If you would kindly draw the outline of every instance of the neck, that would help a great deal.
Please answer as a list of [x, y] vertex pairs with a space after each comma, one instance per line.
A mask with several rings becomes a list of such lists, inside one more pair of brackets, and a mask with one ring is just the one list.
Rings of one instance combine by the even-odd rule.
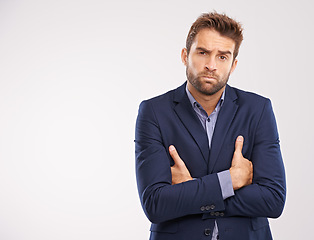
[[213, 112], [217, 104], [221, 97], [224, 90], [225, 90], [225, 86], [213, 95], [207, 95], [200, 92], [196, 89], [188, 82], [187, 81], [188, 86], [187, 87], [191, 94], [194, 98], [203, 108], [207, 113], [209, 115]]

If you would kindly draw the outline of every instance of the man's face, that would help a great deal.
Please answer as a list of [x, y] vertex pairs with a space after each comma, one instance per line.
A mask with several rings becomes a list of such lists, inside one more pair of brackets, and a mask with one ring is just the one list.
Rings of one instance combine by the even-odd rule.
[[229, 76], [236, 66], [238, 60], [233, 60], [233, 54], [235, 46], [235, 42], [231, 39], [220, 35], [217, 31], [210, 29], [202, 29], [196, 36], [188, 54], [186, 49], [183, 49], [181, 57], [183, 62], [186, 66], [186, 72], [188, 80], [188, 87], [192, 87], [200, 93], [206, 95], [213, 95], [223, 89], [227, 83]]

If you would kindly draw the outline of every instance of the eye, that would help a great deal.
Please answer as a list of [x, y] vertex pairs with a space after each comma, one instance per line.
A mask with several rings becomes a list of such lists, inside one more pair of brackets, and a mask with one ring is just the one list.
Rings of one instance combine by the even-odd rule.
[[219, 56], [219, 59], [222, 60], [227, 60], [227, 57], [225, 56]]
[[202, 51], [200, 51], [199, 54], [202, 55], [206, 55], [206, 52]]

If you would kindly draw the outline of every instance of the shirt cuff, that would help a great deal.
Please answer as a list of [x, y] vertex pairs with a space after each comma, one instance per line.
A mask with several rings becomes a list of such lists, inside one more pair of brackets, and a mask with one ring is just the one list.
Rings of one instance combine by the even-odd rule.
[[234, 196], [234, 192], [231, 178], [230, 171], [228, 170], [227, 170], [217, 173], [221, 189], [222, 193], [222, 196], [224, 200], [232, 196]]

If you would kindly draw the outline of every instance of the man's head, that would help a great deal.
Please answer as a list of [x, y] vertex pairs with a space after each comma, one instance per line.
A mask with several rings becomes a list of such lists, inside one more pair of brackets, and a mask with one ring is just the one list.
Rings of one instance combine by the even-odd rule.
[[219, 14], [215, 12], [210, 13], [205, 13], [200, 16], [193, 24], [190, 29], [186, 40], [186, 44], [187, 54], [189, 54], [191, 46], [197, 34], [203, 29], [209, 29], [217, 31], [220, 35], [232, 39], [235, 43], [235, 48], [233, 54], [234, 59], [237, 57], [241, 43], [242, 43], [243, 37], [242, 31], [243, 31], [241, 24], [230, 18], [224, 14]]
[[237, 63], [236, 57], [238, 53], [239, 47], [243, 39], [241, 25], [225, 15], [223, 15], [216, 13], [202, 14], [193, 24], [188, 34], [186, 48], [182, 49], [181, 57], [183, 62], [186, 66], [186, 70], [188, 81], [188, 87], [191, 93], [206, 95], [210, 96], [216, 94], [221, 94], [225, 87], [230, 75], [236, 67]]

